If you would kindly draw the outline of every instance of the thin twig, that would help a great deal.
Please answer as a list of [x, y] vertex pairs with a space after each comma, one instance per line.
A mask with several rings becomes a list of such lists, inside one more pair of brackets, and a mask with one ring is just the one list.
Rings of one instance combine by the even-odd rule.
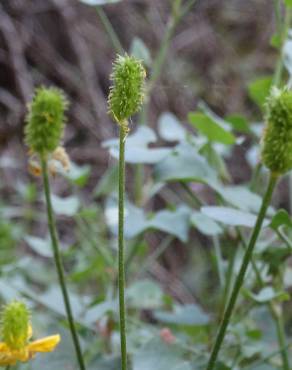
[[62, 293], [68, 321], [74, 345], [75, 346], [76, 356], [79, 364], [80, 370], [86, 370], [84, 363], [83, 357], [75, 324], [69, 296], [67, 289], [64, 270], [62, 259], [60, 251], [59, 244], [53, 210], [51, 199], [50, 186], [49, 182], [49, 178], [47, 166], [47, 161], [45, 158], [41, 158], [42, 171], [47, 213], [49, 232], [50, 232], [51, 240], [54, 256], [55, 264], [59, 280], [61, 291]]

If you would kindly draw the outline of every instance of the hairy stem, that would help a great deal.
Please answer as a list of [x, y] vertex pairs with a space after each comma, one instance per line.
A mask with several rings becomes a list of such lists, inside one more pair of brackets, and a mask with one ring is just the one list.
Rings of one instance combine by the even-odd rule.
[[222, 345], [231, 316], [240, 290], [243, 284], [245, 275], [255, 246], [269, 205], [271, 200], [272, 195], [277, 182], [278, 176], [271, 173], [268, 186], [262, 202], [262, 205], [257, 218], [256, 224], [254, 228], [247, 248], [242, 262], [240, 270], [235, 282], [232, 292], [221, 322], [218, 333], [216, 337], [215, 343], [213, 347], [209, 361], [207, 365], [207, 370], [211, 370], [214, 369], [219, 352]]
[[118, 214], [119, 218], [118, 227], [118, 265], [119, 269], [118, 273], [119, 297], [120, 330], [121, 352], [121, 370], [127, 370], [127, 353], [126, 330], [126, 320], [125, 297], [125, 274], [124, 251], [124, 204], [125, 182], [125, 143], [127, 132], [127, 125], [122, 123], [120, 126], [119, 155], [119, 174], [118, 205]]
[[79, 341], [75, 325], [72, 312], [69, 296], [66, 285], [64, 269], [62, 261], [56, 227], [52, 205], [48, 171], [47, 166], [47, 160], [43, 157], [41, 160], [43, 181], [45, 194], [47, 214], [48, 224], [50, 234], [54, 257], [55, 264], [59, 280], [59, 282], [65, 306], [68, 321], [73, 341], [80, 370], [86, 370]]

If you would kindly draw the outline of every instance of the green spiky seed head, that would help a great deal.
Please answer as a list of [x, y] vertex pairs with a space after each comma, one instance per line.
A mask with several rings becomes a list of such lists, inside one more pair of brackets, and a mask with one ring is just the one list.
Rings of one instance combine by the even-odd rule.
[[30, 314], [28, 309], [24, 303], [19, 301], [13, 301], [4, 307], [2, 311], [1, 324], [1, 331], [2, 339], [6, 344], [9, 347], [13, 350], [20, 350], [24, 348], [27, 343], [28, 339], [29, 328], [30, 322]]
[[59, 89], [53, 88], [40, 87], [36, 91], [32, 101], [29, 106], [28, 113], [26, 119], [27, 124], [25, 130], [25, 142], [33, 152], [41, 155], [45, 155], [54, 151], [59, 144], [64, 132], [65, 116], [65, 111], [67, 108], [68, 104], [63, 94]]
[[262, 139], [261, 155], [263, 164], [274, 173], [278, 175], [284, 174], [292, 169], [292, 92], [285, 88], [281, 89], [273, 88], [266, 102], [266, 127], [265, 127]]
[[125, 121], [139, 110], [143, 101], [144, 93], [144, 86], [146, 74], [145, 70], [141, 62], [134, 57], [126, 55], [122, 56], [119, 55], [113, 65], [113, 72], [111, 75], [111, 79], [113, 83], [110, 89], [109, 100], [108, 98], [109, 111], [113, 118], [119, 123], [121, 123]]

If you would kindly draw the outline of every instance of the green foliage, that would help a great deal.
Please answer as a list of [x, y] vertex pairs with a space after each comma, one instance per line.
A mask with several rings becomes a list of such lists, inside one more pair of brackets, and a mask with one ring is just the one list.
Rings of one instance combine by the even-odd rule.
[[221, 126], [217, 120], [217, 122], [210, 117], [205, 114], [201, 113], [189, 113], [188, 117], [190, 122], [204, 135], [211, 141], [219, 142], [226, 145], [230, 145], [235, 143], [235, 138], [232, 133], [227, 130]]
[[32, 102], [30, 103], [28, 113], [26, 118], [25, 141], [30, 150], [34, 153], [45, 155], [54, 151], [59, 146], [64, 130], [65, 116], [64, 114], [68, 104], [63, 94], [59, 89], [40, 87], [35, 92]]
[[[238, 274], [251, 232], [255, 225], [268, 173], [258, 163], [261, 149], [264, 164], [274, 171], [282, 173], [292, 168], [291, 146], [292, 98], [289, 89], [280, 90], [267, 99], [274, 79], [270, 76], [255, 78], [249, 85], [247, 95], [232, 114], [233, 101], [227, 108], [214, 103], [213, 94], [203, 96], [224, 118], [214, 113], [207, 104], [201, 102], [183, 116], [187, 102], [182, 102], [178, 92], [176, 104], [167, 111], [159, 94], [172, 87], [166, 78], [171, 74], [176, 78], [181, 62], [176, 58], [167, 58], [167, 45], [158, 56], [148, 46], [148, 38], [136, 36], [129, 42], [131, 55], [119, 56], [114, 64], [109, 101], [109, 109], [114, 120], [121, 124], [139, 110], [144, 102], [143, 113], [136, 121], [150, 124], [137, 126], [127, 137], [125, 152], [127, 175], [125, 202], [125, 238], [127, 331], [129, 370], [205, 370], [221, 317]], [[116, 370], [120, 368], [117, 249], [118, 209], [117, 191], [118, 179], [119, 139], [106, 137], [101, 149], [109, 159], [104, 167], [99, 168], [93, 163], [72, 164], [70, 170], [57, 179], [52, 196], [52, 204], [60, 237], [60, 248], [64, 262], [67, 284], [77, 329], [82, 345], [87, 370]], [[291, 320], [290, 297], [292, 269], [289, 262], [292, 248], [291, 235], [292, 221], [288, 208], [287, 182], [283, 181], [266, 215], [261, 232], [222, 347], [214, 370], [283, 370], [283, 347], [279, 342], [279, 321], [287, 329]], [[78, 365], [73, 355], [73, 348], [57, 278], [52, 270], [53, 256], [50, 239], [45, 226], [44, 200], [39, 191], [41, 185], [21, 180], [7, 183], [3, 175], [4, 195], [0, 207], [0, 263], [1, 267], [0, 298], [5, 303], [22, 296], [29, 300], [36, 333], [60, 333], [62, 338], [58, 351], [37, 357], [28, 364], [22, 364], [23, 370], [76, 369]], [[67, 104], [60, 90], [41, 88], [36, 91], [27, 116], [26, 143], [35, 154], [50, 154], [60, 142], [63, 133]], [[152, 99], [151, 91], [155, 84], [145, 82], [145, 72], [140, 59], [156, 82], [167, 64], [171, 65]], [[182, 81], [184, 88], [197, 97], [199, 82]], [[81, 0], [85, 4], [97, 6], [113, 3], [119, 0]], [[261, 148], [259, 137], [262, 130], [262, 112], [265, 108], [267, 125]], [[275, 30], [274, 44], [282, 50], [282, 30]], [[23, 341], [28, 337], [10, 332], [10, 342], [19, 347], [21, 342], [13, 340], [17, 335]], [[180, 15], [180, 6], [189, 2], [173, 1], [173, 12]], [[147, 109], [153, 101], [163, 104], [154, 114]], [[289, 73], [289, 46], [284, 44], [285, 65]], [[287, 345], [291, 334], [286, 329]], [[134, 196], [138, 188], [142, 197]], [[23, 330], [15, 320], [14, 327]], [[0, 162], [0, 172], [6, 173]]]
[[263, 109], [266, 99], [269, 95], [272, 84], [272, 78], [269, 76], [265, 77], [262, 77], [258, 78], [251, 82], [248, 86], [248, 90], [250, 98], [261, 108]]

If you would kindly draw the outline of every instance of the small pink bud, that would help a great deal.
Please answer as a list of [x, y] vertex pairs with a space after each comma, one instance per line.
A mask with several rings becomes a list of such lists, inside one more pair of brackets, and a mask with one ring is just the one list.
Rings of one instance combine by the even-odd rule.
[[160, 330], [160, 336], [161, 340], [167, 344], [172, 344], [176, 341], [176, 337], [174, 336], [169, 328], [164, 328]]

